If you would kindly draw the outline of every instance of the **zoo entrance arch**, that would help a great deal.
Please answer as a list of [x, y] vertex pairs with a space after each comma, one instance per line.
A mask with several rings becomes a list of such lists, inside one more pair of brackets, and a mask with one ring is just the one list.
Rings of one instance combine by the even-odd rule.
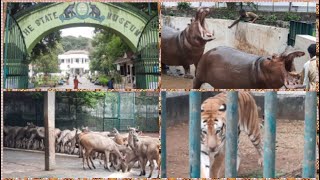
[[13, 18], [10, 14], [10, 6], [7, 11], [5, 34], [3, 83], [5, 88], [28, 88], [28, 65], [26, 62], [28, 56], [36, 44], [44, 37], [50, 33], [57, 30], [69, 27], [75, 27], [84, 26], [104, 28], [112, 31], [123, 39], [133, 51], [137, 53], [139, 58], [136, 59], [134, 63], [137, 66], [135, 74], [137, 75], [137, 88], [150, 88], [150, 84], [156, 86], [159, 74], [158, 65], [158, 25], [159, 21], [157, 16], [150, 17], [134, 7], [125, 3], [111, 3], [89, 2], [68, 2], [64, 3], [55, 3], [49, 4], [43, 3], [24, 10], [18, 13]]
[[55, 3], [43, 6], [40, 6], [32, 8], [28, 11], [24, 11], [16, 16], [16, 20], [22, 32], [28, 54], [30, 53], [35, 45], [44, 37], [50, 33], [64, 28], [84, 26], [106, 28], [111, 30], [122, 38], [134, 52], [137, 48], [139, 38], [144, 28], [148, 21], [148, 17], [131, 6], [117, 3], [84, 2], [69, 2], [67, 3]]

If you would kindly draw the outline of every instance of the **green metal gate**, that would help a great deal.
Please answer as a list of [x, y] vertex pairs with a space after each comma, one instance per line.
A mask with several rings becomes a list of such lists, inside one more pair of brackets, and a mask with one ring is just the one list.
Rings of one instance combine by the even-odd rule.
[[160, 75], [159, 68], [159, 31], [158, 33], [159, 22], [158, 15], [156, 15], [147, 23], [140, 37], [138, 44], [138, 51], [137, 58], [135, 61], [136, 86], [136, 88], [141, 89], [156, 89], [158, 86], [158, 80]]
[[18, 24], [14, 18], [10, 14], [10, 8], [8, 4], [8, 10], [6, 20], [5, 33], [4, 56], [4, 72], [3, 77], [4, 83], [3, 81], [4, 88], [16, 88], [23, 89], [28, 88], [28, 65], [26, 61], [28, 56], [24, 39], [22, 32]]
[[288, 45], [294, 46], [295, 44], [295, 39], [297, 34], [308, 35], [315, 36], [315, 23], [308, 22], [290, 21], [290, 27], [288, 37]]

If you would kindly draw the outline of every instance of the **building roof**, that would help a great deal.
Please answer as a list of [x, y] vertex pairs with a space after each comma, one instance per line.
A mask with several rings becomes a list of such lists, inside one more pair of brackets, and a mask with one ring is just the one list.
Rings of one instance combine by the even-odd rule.
[[85, 50], [71, 50], [69, 51], [68, 51], [62, 54], [63, 55], [78, 54], [84, 54], [89, 55], [89, 52]]

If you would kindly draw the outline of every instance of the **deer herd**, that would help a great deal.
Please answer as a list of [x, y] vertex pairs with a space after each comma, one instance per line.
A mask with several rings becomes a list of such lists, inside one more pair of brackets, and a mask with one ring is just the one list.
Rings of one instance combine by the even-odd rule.
[[[73, 128], [72, 130], [66, 129], [65, 130], [55, 129], [55, 151], [59, 153], [76, 154], [82, 157], [83, 169], [86, 169], [86, 165], [90, 169], [96, 169], [93, 159], [104, 160], [104, 168], [111, 172], [111, 168], [117, 171], [127, 172], [132, 168], [138, 165], [141, 170], [139, 176], [143, 176], [146, 175], [146, 167], [150, 167], [150, 173], [148, 177], [152, 177], [153, 170], [157, 167], [158, 171], [157, 177], [159, 177], [160, 167], [160, 142], [159, 138], [143, 135], [139, 128], [127, 127], [128, 133], [119, 133], [115, 127], [112, 131], [106, 131], [100, 132], [96, 131], [92, 131], [87, 127], [82, 127], [81, 129]], [[45, 131], [44, 127], [40, 127], [36, 126], [32, 123], [27, 123], [26, 127], [12, 126], [4, 126], [4, 147], [40, 150], [44, 150], [45, 146], [44, 145]]]

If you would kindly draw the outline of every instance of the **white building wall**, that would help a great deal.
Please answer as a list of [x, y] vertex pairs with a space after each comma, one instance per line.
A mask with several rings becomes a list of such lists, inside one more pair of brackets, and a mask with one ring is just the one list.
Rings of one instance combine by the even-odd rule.
[[63, 55], [58, 55], [59, 63], [59, 67], [61, 71], [62, 74], [66, 75], [66, 73], [70, 73], [71, 74], [73, 73], [75, 69], [79, 69], [80, 73], [88, 72], [89, 70], [89, 66], [90, 60], [87, 54], [61, 54]]

